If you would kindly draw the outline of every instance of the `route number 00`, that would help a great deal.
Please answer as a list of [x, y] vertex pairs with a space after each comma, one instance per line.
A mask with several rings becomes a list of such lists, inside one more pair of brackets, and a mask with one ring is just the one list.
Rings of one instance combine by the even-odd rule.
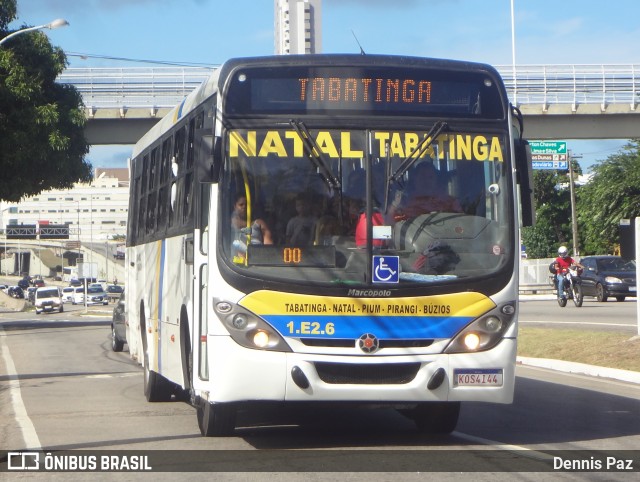
[[300, 248], [284, 248], [283, 253], [283, 259], [284, 263], [292, 263], [296, 264], [301, 262], [302, 252]]

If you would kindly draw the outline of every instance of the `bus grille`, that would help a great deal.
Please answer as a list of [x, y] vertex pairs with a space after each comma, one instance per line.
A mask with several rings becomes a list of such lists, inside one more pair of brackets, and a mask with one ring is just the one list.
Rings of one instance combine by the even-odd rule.
[[401, 363], [379, 364], [352, 364], [317, 362], [315, 365], [318, 375], [323, 382], [331, 384], [403, 384], [408, 383], [414, 379], [420, 367], [420, 363]]
[[[341, 348], [352, 348], [357, 346], [357, 340], [349, 339], [327, 339], [299, 338], [300, 342], [307, 346], [318, 347]], [[417, 339], [395, 340], [383, 340], [385, 339], [379, 341], [379, 349], [390, 348], [422, 348], [430, 346], [434, 343], [434, 339]]]

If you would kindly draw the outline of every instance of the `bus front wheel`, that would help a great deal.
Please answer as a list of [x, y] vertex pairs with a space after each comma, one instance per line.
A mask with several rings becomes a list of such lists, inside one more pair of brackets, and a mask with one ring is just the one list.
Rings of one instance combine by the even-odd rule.
[[409, 417], [413, 419], [418, 429], [422, 432], [434, 434], [448, 434], [455, 430], [458, 420], [461, 406], [460, 402], [430, 402], [420, 404], [408, 413]]
[[204, 400], [200, 400], [196, 407], [198, 424], [202, 435], [206, 437], [219, 437], [232, 435], [235, 428], [236, 418], [236, 406], [232, 404], [216, 403], [215, 405]]

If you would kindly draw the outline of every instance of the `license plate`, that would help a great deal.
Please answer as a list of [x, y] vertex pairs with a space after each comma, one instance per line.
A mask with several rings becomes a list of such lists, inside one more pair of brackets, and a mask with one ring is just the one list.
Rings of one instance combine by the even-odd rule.
[[503, 369], [456, 369], [454, 372], [454, 386], [503, 386]]
[[629, 286], [629, 291], [631, 292], [635, 292], [637, 291], [637, 287], [635, 286]]

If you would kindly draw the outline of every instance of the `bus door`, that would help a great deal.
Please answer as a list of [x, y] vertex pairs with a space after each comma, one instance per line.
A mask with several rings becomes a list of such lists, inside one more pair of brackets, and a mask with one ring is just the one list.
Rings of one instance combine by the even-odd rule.
[[193, 248], [192, 252], [193, 264], [193, 316], [190, 324], [191, 354], [191, 361], [190, 386], [196, 390], [206, 389], [208, 377], [207, 351], [206, 347], [210, 307], [209, 296], [209, 237], [214, 233], [210, 233], [209, 216], [210, 208], [209, 204], [211, 198], [216, 199], [217, 195], [212, 196], [211, 191], [217, 188], [216, 184], [203, 183], [198, 185], [197, 224], [193, 239]]

